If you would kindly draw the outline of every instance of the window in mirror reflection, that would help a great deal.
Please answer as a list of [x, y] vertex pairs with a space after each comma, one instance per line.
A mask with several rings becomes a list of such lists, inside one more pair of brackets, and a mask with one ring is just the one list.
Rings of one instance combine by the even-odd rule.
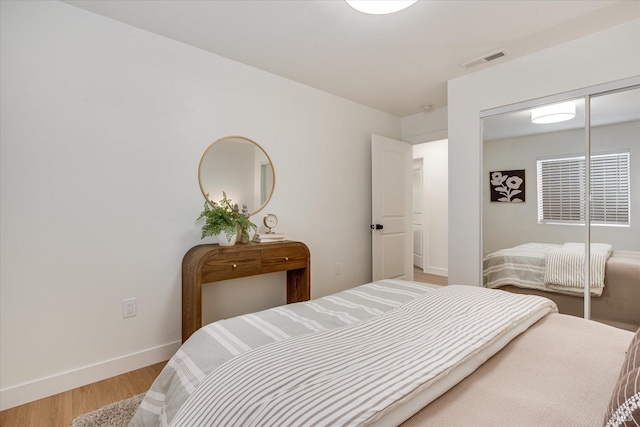
[[[561, 156], [548, 159], [542, 159], [537, 162], [538, 196], [538, 223], [557, 223], [576, 224], [585, 225], [586, 179], [585, 156]], [[591, 155], [591, 225], [629, 225], [629, 208], [630, 198], [629, 183], [630, 179], [629, 158], [629, 150], [621, 152]]]

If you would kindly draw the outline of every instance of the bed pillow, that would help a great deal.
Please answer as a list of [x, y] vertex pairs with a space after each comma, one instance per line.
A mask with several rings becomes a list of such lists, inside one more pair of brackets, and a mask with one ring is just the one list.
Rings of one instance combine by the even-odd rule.
[[606, 413], [604, 427], [635, 426], [640, 425], [640, 328], [634, 336], [629, 347], [621, 372]]

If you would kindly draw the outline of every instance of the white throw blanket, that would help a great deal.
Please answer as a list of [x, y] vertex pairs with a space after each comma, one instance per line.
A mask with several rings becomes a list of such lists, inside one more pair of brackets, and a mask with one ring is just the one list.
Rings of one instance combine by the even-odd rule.
[[[584, 287], [585, 244], [580, 243], [565, 243], [562, 247], [550, 250], [546, 256], [545, 283], [573, 287]], [[605, 264], [612, 251], [612, 246], [608, 244], [596, 243], [590, 244], [590, 287], [604, 287]]]
[[388, 409], [492, 343], [506, 331], [531, 317], [555, 311], [555, 304], [545, 298], [513, 294], [466, 286], [449, 286], [425, 295], [374, 318], [339, 328], [275, 342], [238, 355], [210, 374], [184, 404], [172, 422], [171, 426], [342, 426], [365, 425], [377, 419]]

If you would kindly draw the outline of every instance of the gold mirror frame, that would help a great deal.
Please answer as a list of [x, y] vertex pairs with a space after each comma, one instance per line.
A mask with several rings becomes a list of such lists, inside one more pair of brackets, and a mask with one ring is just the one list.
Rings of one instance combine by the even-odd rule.
[[[229, 192], [226, 188], [227, 183], [217, 184], [222, 188], [219, 195], [212, 193], [211, 188], [207, 189], [203, 178], [203, 174], [207, 169], [207, 160], [210, 159], [215, 147], [221, 148], [224, 143], [229, 142], [250, 143], [263, 154], [271, 168], [271, 175], [272, 181], [271, 190], [265, 200], [256, 209], [252, 211], [253, 205], [249, 210], [248, 215], [253, 216], [262, 210], [270, 201], [274, 192], [276, 183], [276, 176], [272, 161], [267, 152], [256, 142], [244, 136], [231, 135], [219, 139], [215, 141], [206, 149], [201, 158], [198, 169], [198, 178], [201, 191], [206, 200], [211, 204], [222, 199], [222, 191], [226, 192], [228, 197], [242, 209], [244, 203], [249, 201], [234, 198], [233, 191]], [[222, 161], [226, 166], [230, 166], [234, 169], [240, 169], [233, 167], [236, 165], [229, 159]], [[256, 180], [254, 175], [254, 198], [256, 191], [261, 191], [260, 187], [256, 190], [255, 185]], [[229, 178], [226, 176], [218, 176], [215, 180]], [[209, 172], [213, 175], [214, 171], [210, 169]]]

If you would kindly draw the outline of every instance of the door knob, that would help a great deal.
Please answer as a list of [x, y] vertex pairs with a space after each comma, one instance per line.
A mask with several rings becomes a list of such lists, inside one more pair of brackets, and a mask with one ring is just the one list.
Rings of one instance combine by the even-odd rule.
[[379, 224], [372, 224], [370, 229], [379, 230], [383, 229], [383, 225]]

